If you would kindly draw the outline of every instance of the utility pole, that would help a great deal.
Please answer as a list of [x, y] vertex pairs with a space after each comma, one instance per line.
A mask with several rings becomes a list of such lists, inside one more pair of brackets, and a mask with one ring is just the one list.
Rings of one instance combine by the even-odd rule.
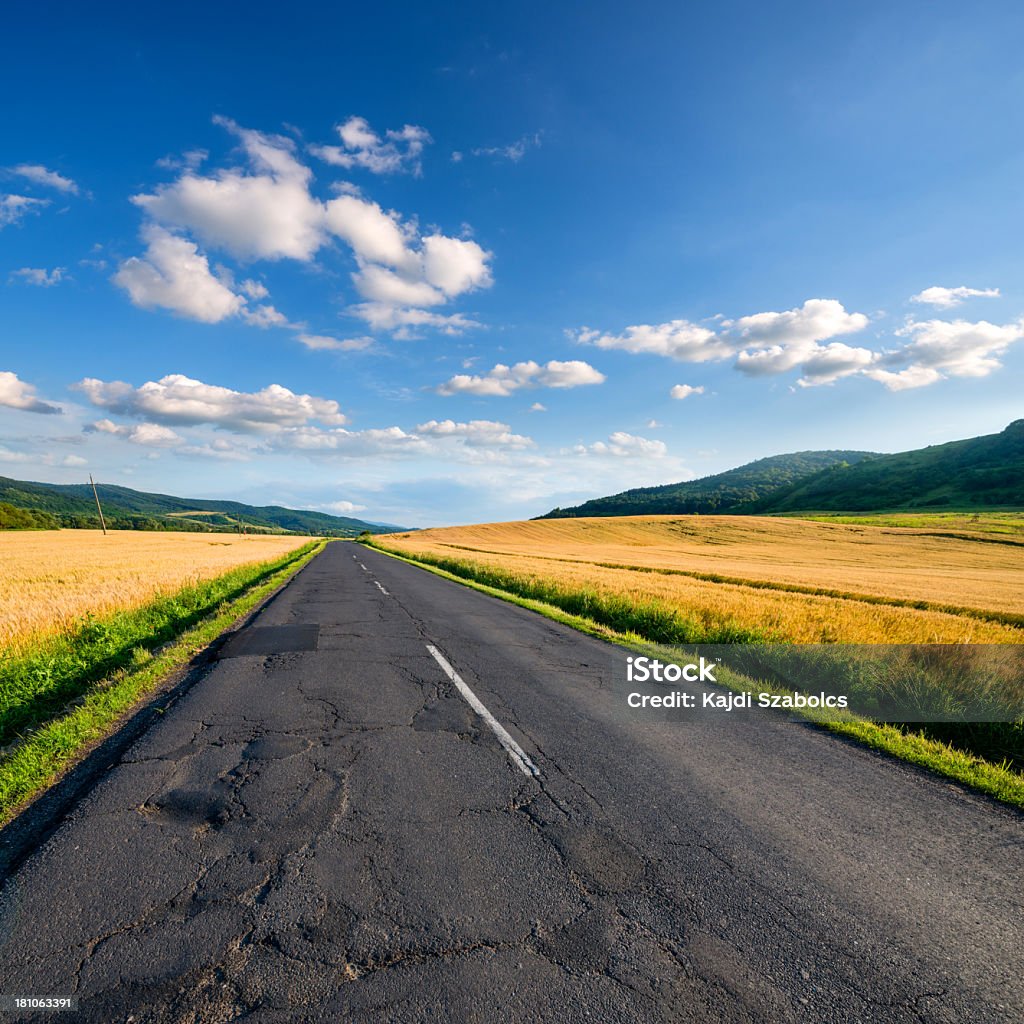
[[106, 536], [107, 532], [100, 502], [96, 486], [91, 473], [90, 474], [90, 484], [91, 484], [100, 520], [103, 535]]

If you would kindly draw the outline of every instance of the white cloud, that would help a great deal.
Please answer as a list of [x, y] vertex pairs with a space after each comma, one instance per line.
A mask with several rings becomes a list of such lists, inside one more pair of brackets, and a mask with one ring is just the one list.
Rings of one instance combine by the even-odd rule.
[[409, 247], [412, 231], [404, 227], [395, 212], [385, 212], [377, 203], [347, 193], [325, 203], [324, 215], [327, 228], [350, 245], [359, 261], [377, 263], [414, 272], [418, 265], [418, 259]]
[[802, 346], [862, 330], [870, 323], [866, 315], [859, 313], [848, 313], [840, 302], [830, 299], [808, 299], [802, 306], [783, 312], [764, 312], [743, 317], [735, 321], [723, 321], [723, 326], [728, 327], [741, 338], [745, 346], [752, 343], [788, 346]]
[[263, 283], [253, 279], [247, 279], [242, 282], [241, 289], [248, 297], [254, 300], [261, 300], [269, 297], [269, 291]]
[[[530, 148], [540, 148], [542, 137], [539, 132], [522, 136], [512, 143], [502, 146], [476, 148], [472, 150], [472, 155], [491, 157], [516, 163], [521, 161]], [[462, 155], [458, 154], [461, 161]]]
[[195, 244], [154, 224], [143, 227], [142, 236], [147, 245], [144, 257], [133, 257], [122, 262], [113, 280], [128, 293], [133, 304], [147, 309], [162, 307], [184, 316], [207, 323], [216, 323], [240, 312], [245, 302], [211, 272], [207, 258], [199, 252]]
[[16, 174], [39, 185], [52, 188], [61, 192], [75, 194], [79, 193], [79, 187], [72, 179], [68, 178], [41, 165], [29, 164], [20, 164], [10, 169]]
[[241, 318], [249, 325], [264, 329], [271, 327], [288, 327], [292, 326], [285, 315], [269, 304], [262, 304], [253, 309], [243, 307], [240, 311]]
[[548, 408], [539, 402], [534, 402], [530, 407], [529, 412], [546, 412]]
[[804, 367], [804, 375], [799, 382], [804, 386], [828, 383], [868, 366], [875, 357], [869, 349], [850, 347], [838, 342], [822, 347], [822, 341], [864, 329], [870, 321], [863, 313], [848, 313], [839, 301], [828, 299], [809, 299], [800, 307], [782, 312], [769, 312], [743, 317], [736, 321], [723, 321], [721, 325], [746, 343], [760, 344], [768, 347], [739, 352], [734, 367], [748, 376], [764, 376], [784, 373], [799, 367]]
[[[223, 250], [242, 260], [287, 259], [309, 262], [335, 237], [350, 245], [358, 267], [351, 278], [364, 303], [352, 308], [376, 330], [390, 330], [398, 337], [411, 337], [417, 328], [431, 328], [454, 334], [476, 324], [466, 318], [424, 312], [470, 290], [491, 286], [490, 253], [471, 240], [432, 233], [421, 239], [414, 221], [405, 223], [396, 212], [385, 210], [350, 187], [339, 187], [340, 194], [324, 203], [311, 193], [312, 171], [298, 160], [292, 140], [247, 129], [221, 117], [215, 120], [238, 138], [249, 167], [224, 169], [204, 176], [190, 165], [174, 181], [133, 197], [133, 202], [181, 244], [192, 244], [175, 233], [191, 232], [208, 248]], [[354, 149], [341, 153], [344, 164], [384, 166], [387, 160], [416, 158], [428, 136], [410, 125], [381, 142], [362, 121], [354, 119], [343, 126], [343, 137]], [[257, 326], [287, 326], [284, 317], [267, 304], [252, 313], [242, 309], [246, 297], [258, 302], [269, 297], [265, 285], [254, 279], [244, 280], [237, 295], [227, 273], [210, 274], [206, 273], [233, 297], [234, 303], [222, 292], [216, 312], [175, 293], [173, 302], [148, 300], [148, 305], [164, 305], [194, 317], [197, 304], [209, 322], [236, 313]], [[135, 294], [152, 295], [152, 282], [135, 282], [139, 269], [129, 260], [125, 281], [135, 284]]]
[[74, 455], [65, 455], [60, 460], [60, 465], [66, 467], [80, 467], [88, 464], [88, 460], [83, 457]]
[[368, 507], [364, 505], [357, 504], [347, 500], [341, 500], [324, 504], [317, 506], [322, 510], [344, 516], [350, 515], [353, 513], [363, 511]]
[[445, 301], [445, 295], [424, 281], [410, 280], [382, 266], [370, 265], [352, 276], [358, 290], [363, 297], [373, 302], [391, 306], [405, 306], [420, 307], [440, 304]]
[[1, 371], [0, 376], [0, 406], [6, 407], [29, 412], [45, 414], [62, 414], [62, 408], [42, 401], [35, 394], [35, 387], [19, 379], [15, 373], [10, 371]]
[[210, 424], [242, 432], [271, 432], [300, 427], [314, 421], [329, 425], [339, 425], [347, 422], [336, 401], [299, 394], [274, 383], [252, 394], [201, 382], [179, 374], [173, 374], [137, 387], [122, 381], [105, 382], [89, 377], [74, 385], [93, 405], [121, 415], [163, 423], [184, 424]]
[[663, 458], [667, 453], [667, 446], [662, 441], [650, 439], [620, 431], [611, 433], [607, 441], [599, 441], [589, 445], [577, 445], [571, 450], [575, 455], [608, 455], [621, 458]]
[[804, 360], [801, 366], [802, 377], [796, 383], [803, 387], [830, 384], [841, 378], [862, 372], [876, 361], [878, 357], [877, 353], [864, 348], [848, 346], [839, 342], [834, 342], [824, 346], [817, 346], [812, 354]]
[[883, 384], [892, 391], [898, 391], [931, 385], [943, 379], [941, 374], [936, 370], [929, 368], [915, 366], [906, 368], [897, 372], [876, 368], [865, 371], [865, 375], [874, 380]]
[[428, 132], [420, 127], [409, 124], [398, 130], [388, 130], [383, 139], [372, 130], [365, 118], [354, 116], [335, 128], [341, 140], [341, 146], [310, 146], [310, 152], [331, 165], [347, 168], [362, 168], [377, 174], [399, 173], [406, 170], [418, 177], [422, 172], [421, 157], [425, 145], [432, 141]]
[[183, 440], [176, 432], [167, 427], [153, 423], [143, 423], [131, 425], [119, 425], [108, 419], [102, 419], [84, 427], [86, 433], [101, 433], [115, 436], [135, 444], [151, 447], [172, 447], [177, 445]]
[[699, 395], [703, 394], [705, 390], [703, 386], [679, 385], [674, 385], [670, 391], [670, 397], [679, 400], [684, 400], [692, 395]]
[[48, 187], [64, 193], [78, 194], [80, 188], [73, 180], [47, 168], [43, 165], [33, 164], [20, 164], [10, 168], [11, 172], [41, 186]]
[[42, 287], [50, 287], [59, 283], [66, 277], [66, 267], [55, 267], [52, 271], [48, 271], [44, 268], [33, 268], [25, 267], [12, 272], [12, 277], [19, 277], [29, 284]]
[[512, 366], [497, 364], [487, 374], [476, 376], [462, 374], [454, 376], [437, 389], [442, 396], [464, 393], [485, 396], [506, 396], [519, 389], [529, 387], [569, 388], [603, 383], [606, 377], [584, 361], [562, 361], [552, 360], [543, 365], [533, 361], [520, 362]]
[[[941, 376], [982, 377], [1001, 367], [999, 358], [1010, 345], [1024, 338], [1024, 319], [1002, 326], [983, 321], [976, 322], [931, 320], [920, 322], [911, 321], [895, 333], [902, 337], [910, 337], [912, 341], [896, 350], [885, 353], [880, 362], [887, 368], [907, 363], [907, 369], [933, 371]], [[902, 387], [915, 386], [933, 382], [931, 375], [915, 372], [899, 379], [915, 384], [902, 383]], [[875, 378], [893, 388], [892, 377], [878, 374]]]
[[514, 434], [508, 424], [486, 420], [475, 420], [468, 422], [456, 422], [449, 419], [441, 421], [432, 420], [417, 426], [415, 430], [418, 435], [442, 439], [458, 439], [471, 446], [496, 446], [516, 448], [533, 447], [534, 441], [527, 436]]
[[493, 282], [488, 262], [492, 255], [472, 240], [454, 238], [436, 234], [423, 238], [423, 271], [426, 281], [439, 288], [450, 298], [475, 289], [489, 287]]
[[951, 288], [939, 286], [932, 286], [912, 296], [910, 301], [915, 303], [931, 305], [937, 308], [946, 309], [960, 305], [965, 299], [973, 297], [1000, 297], [1000, 292], [999, 288], [980, 289], [963, 286]]
[[374, 344], [374, 338], [367, 336], [340, 340], [329, 336], [301, 333], [297, 335], [297, 340], [307, 348], [313, 350], [360, 351], [366, 350]]
[[367, 322], [372, 330], [391, 331], [396, 338], [407, 339], [417, 337], [417, 329], [428, 327], [449, 335], [459, 334], [468, 329], [482, 327], [480, 323], [461, 314], [444, 315], [420, 309], [408, 308], [404, 309], [381, 303], [365, 303], [349, 307], [349, 312]]
[[342, 428], [325, 429], [315, 426], [288, 427], [272, 435], [267, 442], [269, 449], [277, 451], [299, 451], [311, 454], [335, 455], [354, 458], [376, 455], [393, 455], [414, 454], [428, 452], [429, 448], [424, 440], [414, 434], [407, 433], [397, 426], [353, 431]]
[[282, 259], [310, 260], [325, 240], [323, 206], [308, 193], [311, 172], [295, 158], [292, 140], [242, 128], [228, 119], [214, 119], [238, 137], [256, 173], [246, 173], [238, 169], [222, 170], [212, 177], [202, 177], [187, 169], [174, 183], [158, 186], [154, 193], [135, 195], [132, 201], [159, 222], [195, 232], [208, 246], [227, 250], [240, 259]]
[[695, 363], [720, 360], [733, 354], [736, 350], [735, 344], [705, 327], [680, 319], [657, 325], [636, 325], [627, 327], [621, 335], [607, 335], [585, 327], [571, 334], [579, 343], [590, 344], [603, 349], [616, 349], [635, 354], [653, 354], [672, 358], [678, 361]]
[[49, 199], [40, 199], [14, 194], [7, 194], [0, 197], [0, 228], [18, 223], [27, 213], [36, 213], [51, 203]]

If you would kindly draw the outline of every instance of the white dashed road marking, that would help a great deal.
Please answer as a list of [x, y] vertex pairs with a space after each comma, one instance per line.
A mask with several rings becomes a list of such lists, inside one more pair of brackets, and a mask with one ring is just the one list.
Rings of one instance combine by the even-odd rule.
[[427, 645], [427, 649], [472, 708], [482, 718], [495, 734], [513, 762], [528, 777], [540, 777], [541, 772], [519, 745], [476, 696], [434, 645]]
[[375, 580], [373, 581], [378, 588], [384, 595], [388, 595], [390, 593], [377, 581]]

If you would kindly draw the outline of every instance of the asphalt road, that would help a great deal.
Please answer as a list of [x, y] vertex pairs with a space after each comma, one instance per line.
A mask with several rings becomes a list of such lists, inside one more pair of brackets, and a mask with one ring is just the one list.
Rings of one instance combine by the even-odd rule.
[[38, 1019], [108, 1022], [346, 1021], [571, 1022], [1018, 1022], [1024, 1019], [1023, 817], [898, 763], [770, 713], [712, 722], [630, 721], [617, 704], [614, 681], [624, 673], [624, 651], [354, 544], [335, 543], [308, 565], [72, 809], [55, 833], [8, 878], [0, 894], [0, 994], [77, 995], [81, 1010]]

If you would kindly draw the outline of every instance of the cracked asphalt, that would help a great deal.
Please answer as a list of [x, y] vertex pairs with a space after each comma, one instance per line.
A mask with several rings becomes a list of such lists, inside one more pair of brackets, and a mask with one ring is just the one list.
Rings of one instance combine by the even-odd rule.
[[[352, 543], [334, 543], [318, 556], [221, 651], [221, 655], [71, 808], [55, 832], [7, 878], [0, 894], [0, 994], [78, 995], [80, 1011], [39, 1018], [104, 1022], [353, 1021], [562, 1022], [1018, 1022], [1024, 1019], [1023, 817], [916, 770], [775, 714], [752, 715], [739, 721], [629, 722], [615, 707], [612, 681], [624, 677], [625, 651]], [[427, 651], [433, 644], [541, 771], [538, 779], [523, 774]]]

